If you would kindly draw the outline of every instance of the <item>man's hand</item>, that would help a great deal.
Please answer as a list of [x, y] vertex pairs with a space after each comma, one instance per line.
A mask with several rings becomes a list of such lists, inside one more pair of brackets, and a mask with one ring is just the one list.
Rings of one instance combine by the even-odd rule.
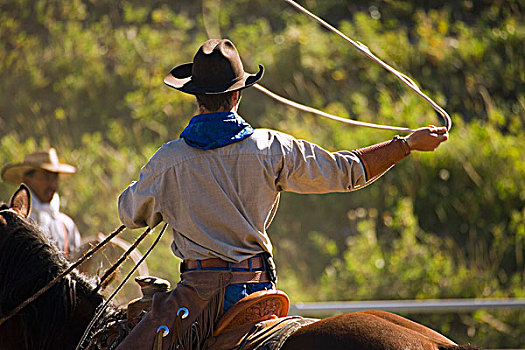
[[446, 127], [440, 127], [430, 126], [428, 127], [420, 128], [405, 138], [408, 144], [408, 145], [412, 151], [434, 151], [439, 145], [441, 143], [448, 140], [448, 133]]

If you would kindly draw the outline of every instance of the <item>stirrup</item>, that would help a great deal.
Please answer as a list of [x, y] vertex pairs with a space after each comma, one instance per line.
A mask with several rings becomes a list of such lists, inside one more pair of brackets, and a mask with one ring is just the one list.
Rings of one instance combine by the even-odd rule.
[[244, 325], [256, 323], [269, 319], [283, 317], [287, 315], [289, 307], [289, 298], [283, 291], [275, 290], [262, 290], [251, 294], [238, 301], [224, 314], [216, 324], [213, 336], [217, 336], [221, 334], [235, 329]]

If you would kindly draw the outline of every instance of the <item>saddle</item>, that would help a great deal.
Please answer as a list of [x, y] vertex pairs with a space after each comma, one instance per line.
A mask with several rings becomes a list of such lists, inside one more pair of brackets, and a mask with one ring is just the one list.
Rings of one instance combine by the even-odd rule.
[[289, 307], [289, 299], [285, 292], [277, 290], [263, 290], [251, 294], [245, 297], [232, 306], [221, 318], [216, 325], [213, 336], [217, 336], [230, 331], [249, 324], [253, 324], [272, 319], [276, 319], [287, 315]]
[[287, 316], [283, 317], [270, 319], [253, 324], [248, 324], [227, 332], [208, 338], [202, 349], [209, 350], [277, 350], [281, 349], [289, 336], [302, 327], [317, 321], [317, 319], [311, 319], [298, 316]]

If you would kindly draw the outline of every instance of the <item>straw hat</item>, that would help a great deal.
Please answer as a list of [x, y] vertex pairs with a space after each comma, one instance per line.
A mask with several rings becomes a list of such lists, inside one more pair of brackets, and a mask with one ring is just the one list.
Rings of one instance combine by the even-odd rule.
[[180, 65], [173, 68], [164, 80], [165, 84], [180, 91], [190, 94], [217, 94], [240, 90], [251, 86], [261, 79], [263, 72], [263, 66], [259, 64], [259, 72], [255, 74], [250, 74], [245, 72], [240, 57], [234, 44], [229, 39], [210, 39], [201, 46], [194, 57], [193, 62]]
[[18, 184], [22, 182], [24, 174], [33, 169], [41, 169], [61, 174], [74, 174], [77, 169], [73, 166], [68, 164], [60, 163], [55, 149], [51, 148], [46, 152], [39, 152], [31, 153], [25, 156], [23, 163], [20, 163], [6, 166], [2, 169], [1, 176], [4, 181], [14, 184]]

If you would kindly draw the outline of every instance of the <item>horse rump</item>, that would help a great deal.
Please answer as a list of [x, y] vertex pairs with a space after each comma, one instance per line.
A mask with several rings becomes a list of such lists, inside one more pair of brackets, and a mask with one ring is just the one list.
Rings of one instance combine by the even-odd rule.
[[451, 346], [445, 345], [447, 346], [440, 346], [439, 345], [438, 350], [483, 350], [479, 347], [468, 345], [462, 345], [456, 346], [458, 345]]

